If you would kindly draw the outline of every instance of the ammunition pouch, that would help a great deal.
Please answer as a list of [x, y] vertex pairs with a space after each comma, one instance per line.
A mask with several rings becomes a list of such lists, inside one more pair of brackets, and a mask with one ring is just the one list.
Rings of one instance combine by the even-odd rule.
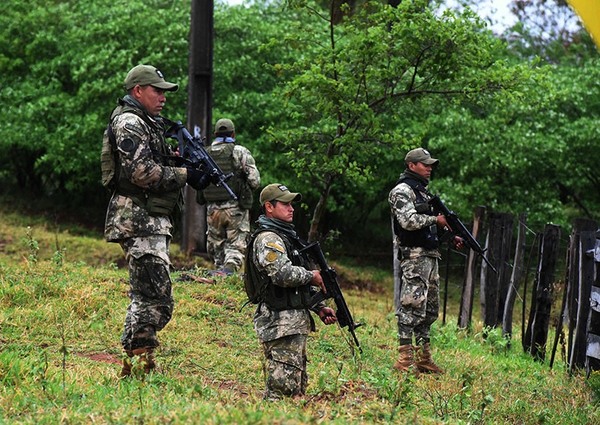
[[159, 216], [161, 215], [170, 216], [180, 211], [183, 204], [183, 197], [181, 191], [177, 189], [177, 191], [168, 192], [163, 194], [150, 194], [147, 196], [145, 208], [148, 213], [153, 216]]
[[283, 287], [269, 283], [266, 288], [264, 302], [271, 310], [276, 310], [278, 311], [292, 309], [307, 309], [311, 307], [310, 299], [311, 301], [310, 285], [306, 285], [292, 288]]
[[253, 204], [253, 192], [249, 185], [244, 181], [241, 185], [240, 191], [238, 195], [239, 204], [241, 208], [246, 209], [251, 209]]
[[183, 195], [181, 190], [177, 190], [160, 194], [147, 192], [132, 185], [130, 185], [129, 190], [122, 188], [117, 189], [116, 192], [120, 195], [128, 197], [139, 207], [144, 209], [152, 216], [171, 216], [182, 211], [183, 205]]

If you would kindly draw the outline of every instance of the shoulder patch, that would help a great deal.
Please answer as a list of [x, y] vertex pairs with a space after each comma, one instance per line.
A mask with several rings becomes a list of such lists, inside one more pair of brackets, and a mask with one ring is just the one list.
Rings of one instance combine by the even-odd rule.
[[275, 242], [268, 242], [266, 245], [266, 246], [275, 250], [281, 253], [285, 253], [285, 249], [280, 245]]
[[136, 149], [137, 145], [131, 138], [127, 138], [122, 141], [119, 145], [120, 149], [128, 153], [132, 152]]

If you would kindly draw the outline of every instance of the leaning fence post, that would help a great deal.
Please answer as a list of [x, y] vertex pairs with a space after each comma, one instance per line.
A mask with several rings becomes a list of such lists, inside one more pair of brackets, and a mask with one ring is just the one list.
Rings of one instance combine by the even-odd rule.
[[509, 286], [503, 313], [503, 335], [509, 338], [512, 336], [512, 326], [514, 305], [516, 297], [518, 293], [520, 282], [523, 276], [524, 261], [524, 257], [526, 242], [526, 213], [521, 213], [519, 216], [519, 221], [513, 268], [509, 284]]

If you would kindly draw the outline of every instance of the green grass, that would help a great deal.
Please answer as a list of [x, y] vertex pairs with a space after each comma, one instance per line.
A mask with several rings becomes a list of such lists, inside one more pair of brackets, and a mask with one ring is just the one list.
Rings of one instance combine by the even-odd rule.
[[[570, 377], [560, 356], [552, 369], [522, 353], [519, 334], [509, 349], [498, 330], [492, 330], [484, 339], [480, 321], [476, 321], [471, 332], [455, 328], [456, 317], [450, 314], [444, 327], [439, 320], [433, 327], [434, 358], [448, 372], [441, 376], [406, 377], [392, 370], [397, 350], [391, 271], [367, 267], [354, 267], [350, 261], [333, 262], [342, 280], [353, 288], [346, 290], [347, 300], [356, 320], [366, 324], [356, 330], [364, 353], [353, 351], [346, 330], [317, 323], [318, 331], [308, 339], [310, 384], [305, 398], [272, 403], [262, 401], [263, 381], [262, 354], [252, 326], [253, 306], [242, 307], [245, 301], [241, 281], [233, 276], [210, 284], [178, 279], [182, 272], [173, 273], [176, 304], [173, 320], [160, 335], [162, 344], [157, 353], [158, 370], [144, 379], [118, 380], [121, 351], [119, 339], [127, 303], [127, 270], [118, 267], [122, 255], [117, 245], [105, 243], [100, 236], [80, 235], [16, 215], [2, 214], [0, 226], [0, 423], [49, 424], [175, 424], [192, 423], [215, 424], [352, 424], [375, 423], [424, 424], [600, 424], [599, 394], [600, 378], [594, 373], [588, 381], [580, 371]], [[175, 255], [188, 267], [195, 263], [198, 273], [207, 265], [200, 258], [184, 259], [174, 246]]]

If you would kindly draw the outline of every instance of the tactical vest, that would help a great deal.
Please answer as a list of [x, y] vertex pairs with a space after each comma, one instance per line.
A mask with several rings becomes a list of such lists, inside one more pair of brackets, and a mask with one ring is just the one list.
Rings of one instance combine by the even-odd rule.
[[[116, 138], [112, 129], [112, 124], [116, 117], [124, 113], [133, 113], [146, 122], [154, 134], [152, 140], [162, 140], [164, 131], [156, 124], [151, 122], [144, 112], [120, 99], [118, 106], [112, 113], [108, 124], [103, 136], [103, 141], [101, 155], [102, 182], [103, 186], [121, 195], [131, 198], [135, 204], [143, 208], [151, 215], [171, 215], [182, 208], [183, 199], [181, 190], [161, 193], [153, 193], [145, 190], [131, 183], [121, 171], [121, 165], [116, 144]], [[151, 147], [154, 161], [163, 165], [171, 165], [168, 158], [172, 157], [165, 143], [152, 143]]]
[[[437, 229], [436, 225], [430, 226], [413, 231], [409, 231], [402, 228], [397, 221], [395, 216], [393, 222], [394, 228], [394, 232], [399, 238], [401, 247], [422, 247], [431, 250], [439, 248], [440, 244], [437, 233]], [[415, 206], [417, 213], [435, 216], [435, 213], [425, 197], [426, 190], [422, 183], [415, 179], [410, 177], [405, 176], [398, 180], [397, 184], [404, 183], [410, 186], [413, 190], [416, 196]]]
[[250, 302], [256, 304], [261, 303], [265, 303], [269, 309], [278, 311], [292, 309], [307, 309], [311, 307], [310, 303], [311, 295], [310, 285], [306, 285], [288, 288], [273, 284], [271, 279], [265, 272], [261, 273], [257, 268], [253, 261], [254, 255], [254, 242], [259, 234], [266, 231], [270, 231], [275, 233], [282, 238], [289, 258], [294, 266], [299, 266], [307, 268], [309, 263], [307, 258], [299, 253], [300, 244], [294, 242], [284, 235], [272, 229], [258, 229], [252, 235], [249, 242], [245, 262], [246, 275], [244, 280], [246, 292]]
[[[252, 207], [253, 199], [252, 191], [248, 185], [245, 178], [243, 178], [242, 173], [234, 168], [233, 152], [235, 147], [235, 143], [225, 143], [224, 146], [220, 144], [217, 150], [214, 146], [210, 146], [206, 149], [215, 162], [225, 174], [233, 173], [232, 177], [227, 182], [228, 185], [237, 196], [240, 208], [249, 209]], [[215, 202], [222, 202], [230, 200], [231, 198], [227, 191], [223, 187], [210, 184], [202, 193], [205, 201], [210, 203]]]

